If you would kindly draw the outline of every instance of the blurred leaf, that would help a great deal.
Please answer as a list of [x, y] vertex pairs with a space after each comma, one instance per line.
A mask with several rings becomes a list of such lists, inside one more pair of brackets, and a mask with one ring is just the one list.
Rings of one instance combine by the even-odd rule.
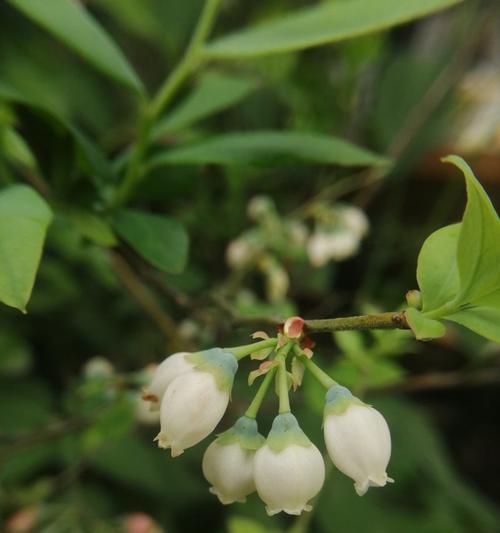
[[[199, 494], [201, 486], [201, 473], [191, 473], [182, 462], [172, 461], [167, 452], [158, 449], [151, 440], [147, 444], [136, 435], [131, 434], [115, 439], [110, 439], [93, 457], [91, 461], [93, 468], [99, 472], [114, 480], [119, 481], [138, 494], [145, 492], [160, 498], [162, 502], [169, 501], [171, 505], [182, 503], [186, 499], [190, 500]], [[199, 485], [195, 480], [200, 479]], [[174, 484], [171, 480], [177, 480]]]
[[52, 219], [52, 213], [46, 202], [30, 187], [23, 185], [12, 185], [0, 191], [0, 300], [6, 304], [25, 312], [27, 303], [30, 298], [42, 252], [43, 245], [47, 229]]
[[28, 106], [40, 110], [54, 119], [73, 137], [89, 165], [92, 170], [91, 177], [97, 177], [103, 180], [109, 180], [112, 175], [112, 171], [104, 155], [98, 146], [87, 138], [85, 134], [72, 124], [56, 110], [37, 100], [35, 95], [27, 95], [20, 91], [15, 87], [0, 81], [0, 100], [3, 99], [7, 101]]
[[8, 159], [13, 163], [22, 165], [26, 167], [32, 168], [36, 166], [36, 161], [28, 145], [21, 135], [13, 128], [5, 128], [3, 131], [3, 138], [0, 144], [7, 159]]
[[365, 166], [386, 164], [387, 160], [380, 156], [336, 137], [317, 134], [288, 131], [253, 131], [226, 134], [213, 137], [207, 140], [191, 145], [170, 149], [153, 156], [149, 163], [149, 169], [168, 164], [201, 164], [246, 165], [254, 163], [277, 164], [290, 163], [300, 161], [348, 166]]
[[255, 80], [244, 77], [215, 72], [207, 72], [200, 80], [192, 92], [168, 115], [160, 120], [154, 130], [154, 136], [159, 137], [169, 132], [182, 128], [225, 109], [235, 104], [246, 97], [256, 86]]
[[5, 461], [2, 456], [2, 467], [0, 470], [0, 481], [7, 483], [12, 483], [19, 482], [31, 478], [48, 465], [52, 463], [57, 463], [58, 459], [59, 451], [53, 442], [36, 442], [27, 447], [19, 447], [8, 454]]
[[20, 380], [12, 381], [2, 380], [0, 383], [0, 405], [5, 406], [0, 411], [0, 432], [15, 435], [37, 430], [46, 426], [50, 419], [51, 397], [47, 388], [43, 382], [35, 380]]
[[379, 387], [393, 384], [399, 382], [404, 374], [403, 369], [396, 363], [392, 361], [384, 359], [376, 360], [370, 359], [366, 360], [364, 365], [362, 366], [351, 360], [342, 359], [331, 367], [330, 374], [337, 381], [350, 388], [356, 389], [360, 387]]
[[334, 333], [334, 338], [336, 343], [342, 352], [363, 353], [366, 349], [362, 333], [358, 331], [352, 330], [354, 331], [338, 331]]
[[0, 331], [0, 376], [5, 376], [18, 377], [26, 373], [31, 366], [32, 360], [32, 352], [31, 347], [23, 337], [19, 336], [13, 331], [3, 327]]
[[440, 337], [444, 335], [446, 331], [445, 326], [439, 321], [427, 317], [421, 312], [413, 308], [408, 308], [405, 312], [405, 316], [410, 327], [415, 336], [416, 339], [421, 340], [428, 340]]
[[102, 218], [91, 212], [76, 208], [68, 208], [63, 210], [63, 214], [74, 224], [81, 235], [101, 246], [110, 247], [117, 245], [118, 243], [117, 239], [110, 225]]
[[76, 0], [45, 0], [41, 2], [37, 0], [8, 0], [8, 2], [37, 24], [44, 28], [71, 48], [95, 67], [111, 77], [131, 87], [140, 93], [143, 89], [140, 80], [116, 45], [100, 26]]
[[188, 236], [183, 226], [173, 219], [136, 210], [126, 209], [118, 212], [115, 216], [113, 224], [119, 235], [141, 256], [157, 268], [168, 273], [178, 273], [183, 270], [187, 260], [188, 250]]
[[271, 533], [276, 530], [272, 530], [256, 521], [253, 519], [241, 516], [229, 516], [227, 523], [227, 533]]
[[327, 2], [318, 6], [307, 8], [270, 22], [266, 22], [254, 28], [245, 29], [230, 35], [222, 37], [207, 45], [205, 50], [208, 57], [229, 58], [247, 57], [298, 50], [354, 37], [371, 32], [378, 31], [418, 18], [460, 2], [462, 0], [407, 0], [403, 2], [396, 0], [352, 0], [347, 2]]
[[[401, 50], [397, 48], [393, 53], [384, 69], [380, 73], [377, 82], [372, 110], [373, 115], [369, 122], [378, 146], [384, 149], [399, 138], [400, 133], [414, 111], [420, 104], [425, 95], [441, 72], [449, 59], [444, 50], [424, 59], [418, 50]], [[427, 137], [435, 143], [443, 124], [450, 125], [440, 108], [429, 117], [421, 132], [422, 140], [415, 138], [412, 142], [428, 144]], [[401, 79], [405, 80], [406, 91], [400, 91]], [[409, 155], [406, 150], [405, 157]], [[401, 160], [396, 163], [401, 165]]]

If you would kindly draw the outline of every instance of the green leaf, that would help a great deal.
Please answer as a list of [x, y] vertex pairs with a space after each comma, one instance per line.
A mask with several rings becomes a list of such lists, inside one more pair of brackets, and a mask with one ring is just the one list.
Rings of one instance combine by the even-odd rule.
[[2, 142], [0, 145], [4, 152], [6, 158], [15, 164], [21, 165], [30, 168], [36, 167], [36, 161], [34, 156], [26, 142], [20, 134], [14, 128], [7, 127], [3, 132], [3, 137]]
[[25, 312], [31, 294], [42, 252], [43, 245], [47, 229], [52, 219], [52, 212], [46, 202], [30, 187], [23, 185], [14, 185], [4, 189], [0, 193], [0, 300], [6, 304]]
[[228, 533], [269, 533], [276, 532], [276, 530], [270, 530], [268, 527], [261, 524], [253, 519], [242, 516], [235, 515], [228, 518], [227, 525], [227, 529]]
[[112, 171], [106, 158], [98, 146], [91, 141], [77, 128], [59, 113], [42, 102], [38, 101], [32, 96], [28, 96], [16, 88], [4, 83], [0, 82], [0, 98], [13, 103], [24, 105], [37, 109], [48, 115], [57, 121], [63, 129], [71, 135], [91, 169], [92, 173], [92, 177], [96, 176], [102, 180], [109, 180], [112, 176]]
[[107, 221], [91, 212], [76, 208], [68, 208], [63, 211], [63, 214], [73, 223], [80, 234], [88, 239], [101, 246], [108, 247], [113, 247], [118, 243], [117, 239]]
[[183, 226], [175, 220], [163, 216], [151, 214], [136, 210], [127, 209], [118, 211], [112, 223], [119, 235], [139, 254], [158, 269], [168, 273], [178, 273], [183, 270], [187, 260], [188, 248], [188, 236]]
[[405, 310], [405, 315], [408, 323], [417, 340], [428, 340], [440, 337], [445, 334], [445, 326], [440, 321], [431, 319], [427, 317], [419, 311], [413, 308], [409, 308]]
[[101, 27], [76, 0], [8, 0], [9, 3], [34, 22], [42, 27], [63, 42], [96, 68], [112, 78], [125, 84], [139, 92], [143, 91], [141, 82], [120, 50]]
[[456, 300], [462, 302], [475, 303], [483, 297], [500, 290], [500, 221], [496, 212], [487, 195], [470, 168], [464, 160], [457, 156], [448, 156], [442, 161], [451, 163], [458, 167], [463, 173], [466, 180], [467, 194], [468, 199], [457, 246], [457, 259], [460, 282], [460, 290]]
[[33, 357], [32, 348], [22, 334], [17, 335], [15, 331], [11, 328], [4, 326], [0, 331], [0, 344], [1, 348], [0, 357], [0, 377], [6, 376], [12, 378], [17, 378], [28, 373], [32, 365]]
[[218, 39], [206, 46], [205, 52], [209, 57], [226, 58], [247, 57], [298, 50], [334, 42], [385, 29], [429, 14], [435, 11], [460, 3], [461, 0], [352, 0], [341, 2], [325, 2], [318, 6], [303, 9], [280, 19], [265, 23], [253, 28], [246, 29]]
[[203, 164], [244, 165], [260, 163], [270, 164], [295, 163], [299, 161], [347, 166], [381, 165], [387, 163], [387, 159], [336, 137], [317, 134], [288, 131], [253, 131], [251, 132], [239, 132], [216, 136], [208, 140], [162, 152], [152, 158], [149, 162], [150, 169], [167, 164]]
[[353, 354], [364, 353], [366, 350], [366, 348], [362, 332], [357, 331], [354, 330], [350, 331], [338, 331], [334, 333], [335, 342], [343, 353], [355, 353]]
[[15, 380], [0, 380], [0, 399], [1, 405], [8, 406], [0, 411], [0, 425], [3, 434], [14, 435], [20, 435], [37, 431], [46, 428], [51, 418], [52, 399], [48, 387], [41, 381], [32, 379], [28, 380], [19, 379]]
[[407, 311], [407, 318], [417, 338], [439, 332], [439, 328], [431, 318], [443, 318], [456, 322], [489, 339], [498, 342], [500, 338], [500, 248], [500, 220], [486, 193], [465, 161], [457, 156], [448, 156], [442, 160], [456, 165], [464, 174], [467, 190], [467, 203], [461, 224], [450, 225], [435, 232], [425, 241], [419, 255], [417, 273], [418, 282], [423, 298], [423, 314]]
[[371, 358], [364, 361], [362, 366], [355, 361], [344, 358], [333, 365], [328, 373], [337, 381], [347, 387], [354, 389], [361, 386], [379, 387], [396, 383], [400, 381], [404, 374], [403, 369], [396, 363], [390, 360], [384, 359], [375, 359]]
[[417, 280], [422, 295], [424, 312], [435, 309], [454, 299], [459, 289], [459, 279], [456, 259], [457, 243], [461, 228], [461, 224], [454, 224], [442, 228], [431, 234], [424, 243], [419, 254], [417, 268]]
[[482, 336], [495, 342], [500, 343], [500, 304], [496, 308], [494, 307], [479, 306], [464, 310], [446, 317], [447, 320], [450, 320], [462, 325]]
[[[178, 462], [165, 460], [165, 456], [151, 445], [150, 438], [147, 443], [140, 439], [138, 435], [131, 433], [116, 439], [107, 439], [106, 444], [96, 453], [91, 455], [90, 460], [91, 468], [108, 478], [123, 485], [127, 490], [137, 494], [150, 496], [163, 503], [166, 499], [174, 505], [181, 505], [190, 498], [201, 498], [205, 493], [205, 488], [201, 482], [200, 477], [182, 462]], [[171, 483], [172, 479], [183, 480], [178, 483]]]
[[203, 76], [191, 94], [184, 100], [168, 115], [159, 121], [154, 130], [154, 137], [158, 137], [172, 131], [180, 129], [225, 109], [235, 104], [246, 97], [256, 86], [255, 80], [239, 76], [229, 75], [216, 72], [210, 72]]

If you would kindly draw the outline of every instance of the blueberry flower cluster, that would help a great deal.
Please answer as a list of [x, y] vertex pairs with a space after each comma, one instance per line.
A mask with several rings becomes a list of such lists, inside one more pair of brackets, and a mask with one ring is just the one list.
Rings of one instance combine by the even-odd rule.
[[[166, 358], [158, 367], [143, 397], [153, 410], [160, 410], [161, 429], [156, 438], [159, 447], [171, 449], [172, 458], [181, 455], [185, 449], [195, 445], [212, 433], [222, 418], [227, 408], [239, 359], [249, 355], [262, 361], [258, 369], [250, 373], [249, 382], [264, 376], [256, 395], [246, 411], [231, 428], [218, 435], [205, 451], [202, 464], [203, 474], [211, 486], [210, 491], [224, 504], [245, 501], [246, 496], [256, 491], [264, 503], [269, 516], [281, 512], [295, 515], [311, 510], [311, 501], [321, 490], [325, 477], [324, 456], [303, 431], [290, 409], [289, 387], [297, 388], [301, 384], [303, 372], [308, 369], [326, 388], [323, 427], [327, 452], [331, 460], [340, 471], [353, 479], [356, 492], [361, 496], [372, 486], [381, 487], [393, 480], [387, 476], [386, 469], [391, 455], [391, 437], [386, 421], [379, 412], [356, 397], [346, 388], [336, 383], [312, 360], [311, 341], [303, 335], [304, 321], [298, 317], [291, 317], [276, 338], [269, 338], [262, 331], [254, 335], [263, 339], [250, 345], [228, 348], [214, 348], [196, 353], [176, 353]], [[259, 433], [256, 418], [261, 404], [273, 379], [279, 396], [279, 411], [266, 438]]]

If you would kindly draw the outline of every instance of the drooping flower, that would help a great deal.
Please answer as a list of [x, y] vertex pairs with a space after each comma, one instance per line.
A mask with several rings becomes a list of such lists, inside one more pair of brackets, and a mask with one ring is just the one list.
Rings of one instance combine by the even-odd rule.
[[279, 415], [274, 419], [272, 427], [265, 444], [256, 452], [254, 460], [254, 478], [257, 491], [261, 499], [265, 502], [268, 515], [273, 515], [282, 511], [294, 515], [299, 515], [304, 511], [310, 511], [312, 507], [308, 502], [319, 492], [324, 482], [325, 470], [323, 458], [319, 450], [308, 438], [300, 428], [296, 419], [291, 413], [284, 413]]
[[216, 495], [222, 504], [229, 504], [235, 502], [245, 502], [246, 496], [255, 491], [255, 484], [253, 474], [253, 462], [256, 450], [265, 442], [264, 437], [258, 433], [257, 422], [253, 419], [242, 415], [233, 427], [218, 436], [216, 440], [210, 444], [203, 457], [202, 468], [204, 476], [211, 485], [210, 492]]
[[193, 369], [178, 376], [169, 384], [161, 402], [160, 411], [161, 430], [156, 439], [160, 448], [170, 448], [172, 457], [178, 456], [187, 448], [193, 446], [202, 440], [213, 431], [226, 411], [234, 378], [237, 368], [237, 361], [233, 354], [224, 351], [219, 347], [185, 356], [188, 362], [193, 365]]
[[387, 476], [386, 470], [391, 454], [391, 439], [388, 426], [383, 416], [375, 409], [353, 396], [348, 389], [339, 385], [335, 385], [327, 391], [324, 415], [324, 436], [329, 455], [336, 467], [342, 472], [354, 480], [354, 486], [358, 495], [363, 496], [370, 486], [381, 487], [394, 480]]
[[150, 385], [144, 389], [143, 400], [150, 402], [150, 410], [158, 410], [163, 396], [167, 388], [174, 379], [185, 373], [193, 370], [194, 365], [188, 361], [187, 356], [190, 354], [187, 352], [179, 352], [166, 357], [158, 366], [153, 375]]

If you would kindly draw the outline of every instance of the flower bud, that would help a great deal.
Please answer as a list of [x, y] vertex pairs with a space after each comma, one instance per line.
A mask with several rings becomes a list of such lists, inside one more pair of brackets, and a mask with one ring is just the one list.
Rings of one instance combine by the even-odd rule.
[[188, 352], [180, 352], [171, 355], [164, 359], [158, 366], [155, 371], [150, 385], [144, 389], [143, 400], [150, 402], [150, 410], [159, 410], [161, 400], [167, 388], [172, 381], [179, 376], [189, 371], [193, 371], [193, 364], [189, 363], [186, 358], [189, 354]]
[[177, 377], [169, 384], [161, 402], [160, 412], [161, 430], [156, 439], [160, 448], [171, 448], [172, 458], [182, 454], [185, 448], [193, 446], [202, 440], [213, 431], [226, 411], [234, 378], [238, 365], [234, 355], [219, 348], [204, 351], [186, 356], [187, 362], [193, 364], [193, 370], [182, 374]]
[[422, 296], [420, 291], [416, 290], [409, 290], [406, 294], [406, 300], [409, 306], [418, 310], [421, 310], [423, 302], [422, 301]]
[[389, 429], [383, 416], [376, 410], [352, 395], [348, 389], [339, 385], [335, 385], [329, 389], [326, 395], [326, 401], [324, 415], [324, 436], [329, 455], [336, 467], [342, 472], [354, 480], [354, 486], [358, 495], [363, 496], [371, 485], [381, 487], [394, 480], [388, 477], [386, 471], [391, 452], [391, 439]]
[[207, 449], [203, 457], [202, 468], [204, 476], [211, 485], [210, 492], [216, 495], [222, 504], [229, 504], [235, 502], [244, 502], [247, 496], [256, 490], [253, 475], [253, 462], [255, 451], [266, 441], [258, 432], [256, 420], [243, 416], [236, 423], [233, 427], [220, 435]]
[[342, 205], [339, 211], [341, 218], [342, 225], [359, 238], [365, 237], [369, 230], [369, 224], [368, 219], [363, 211], [357, 207], [352, 205]]
[[304, 511], [309, 511], [313, 508], [308, 503], [320, 490], [324, 482], [325, 472], [324, 462], [321, 453], [301, 430], [295, 417], [290, 413], [285, 413], [277, 416], [274, 421], [265, 445], [256, 452], [254, 460], [254, 477], [257, 491], [261, 499], [265, 502], [268, 515], [273, 515], [282, 511], [294, 515], [299, 515]]

